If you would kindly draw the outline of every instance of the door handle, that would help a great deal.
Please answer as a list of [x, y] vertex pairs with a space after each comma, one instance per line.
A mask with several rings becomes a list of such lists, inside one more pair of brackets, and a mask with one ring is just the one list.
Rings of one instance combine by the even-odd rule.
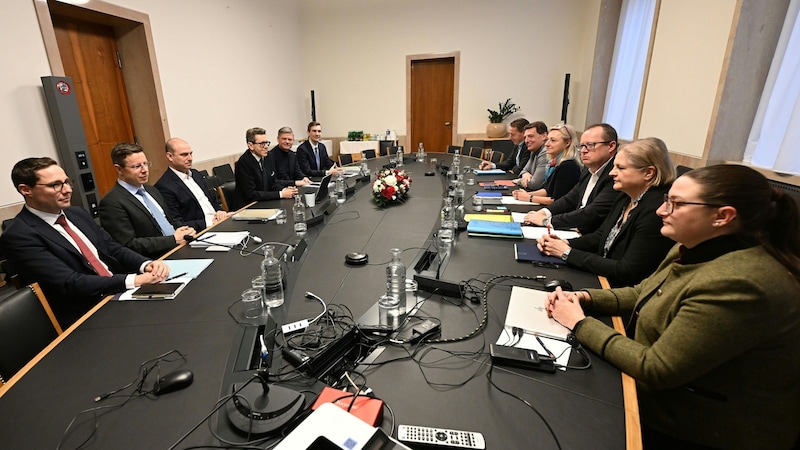
[[452, 125], [452, 123], [450, 122], [446, 122], [443, 124], [447, 127], [451, 127]]

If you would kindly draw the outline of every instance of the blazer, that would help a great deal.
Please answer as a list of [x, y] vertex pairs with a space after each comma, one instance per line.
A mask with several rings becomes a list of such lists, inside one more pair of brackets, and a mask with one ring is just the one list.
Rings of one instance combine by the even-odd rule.
[[680, 245], [674, 246], [653, 274], [637, 286], [607, 290], [589, 289], [593, 301], [586, 308], [594, 314], [630, 313], [648, 297], [647, 305], [641, 309], [635, 328], [635, 339], [627, 339], [592, 316], [577, 323], [574, 331], [579, 342], [637, 380], [640, 411], [643, 424], [676, 438], [716, 448], [741, 449], [790, 449], [797, 440], [800, 427], [800, 360], [797, 356], [800, 344], [800, 286], [795, 278], [760, 245], [727, 252], [707, 260], [686, 261], [688, 255], [710, 240], [686, 252]]
[[[198, 231], [207, 228], [205, 215], [198, 200], [183, 180], [172, 170], [168, 168], [155, 185], [160, 192], [170, 212], [176, 221], [193, 228]], [[223, 209], [216, 193], [209, 190], [201, 173], [194, 169], [190, 169], [190, 173], [193, 179], [203, 191], [214, 209], [218, 211]]]
[[[279, 199], [282, 187], [277, 184], [273, 163], [269, 157], [263, 158], [264, 164], [264, 170], [262, 171], [261, 167], [255, 157], [248, 148], [240, 157], [235, 166], [235, 172], [236, 190], [242, 200], [247, 204], [256, 201]], [[236, 210], [240, 207], [245, 205], [236, 205]]]
[[663, 202], [663, 196], [669, 189], [671, 184], [658, 187], [651, 187], [643, 196], [636, 207], [630, 211], [627, 221], [621, 227], [606, 256], [602, 257], [606, 239], [630, 201], [630, 197], [626, 195], [619, 196], [612, 206], [610, 211], [600, 228], [589, 234], [569, 240], [571, 250], [567, 258], [567, 265], [606, 277], [612, 287], [629, 286], [639, 282], [654, 271], [675, 242], [661, 234], [662, 220], [655, 212]]
[[556, 228], [577, 228], [584, 234], [590, 233], [599, 228], [617, 197], [624, 194], [613, 189], [613, 181], [609, 175], [614, 163], [613, 157], [600, 172], [598, 181], [588, 198], [586, 206], [580, 209], [580, 206], [584, 193], [588, 185], [591, 174], [588, 169], [584, 167], [577, 185], [565, 195], [546, 207], [552, 214], [551, 224]]
[[43, 220], [24, 207], [0, 237], [0, 244], [4, 254], [17, 270], [22, 281], [27, 284], [38, 281], [59, 322], [65, 329], [108, 294], [125, 291], [125, 275], [138, 272], [140, 268], [148, 259], [114, 241], [109, 234], [98, 226], [88, 212], [78, 207], [72, 207], [62, 210], [66, 216], [87, 238], [96, 247], [99, 257], [114, 275], [109, 278], [97, 275], [85, 258], [67, 239]]
[[527, 185], [521, 187], [529, 191], [534, 191], [543, 188], [545, 185], [545, 175], [548, 159], [544, 146], [539, 149], [530, 153], [528, 161], [520, 174], [529, 173], [533, 176]]
[[[516, 176], [518, 176], [526, 165], [532, 153], [528, 151], [523, 142], [515, 146], [509, 158], [496, 164], [496, 168], [498, 168], [507, 171], [511, 171]], [[516, 164], [516, 160], [518, 153], [520, 158], [520, 163]]]
[[[156, 220], [142, 203], [133, 195], [117, 182], [112, 189], [103, 197], [99, 204], [99, 217], [102, 227], [119, 243], [143, 255], [150, 257], [158, 257], [177, 246], [174, 235], [164, 236]], [[151, 195], [164, 211], [169, 222], [176, 228], [182, 226], [173, 217], [158, 189], [148, 185], [143, 185], [144, 189]]]
[[320, 160], [320, 167], [317, 167], [315, 155], [310, 141], [306, 141], [299, 146], [296, 153], [297, 160], [301, 170], [306, 177], [321, 177], [325, 176], [325, 172], [329, 169], [333, 167], [334, 163], [328, 156], [326, 146], [321, 142], [318, 143], [318, 148]]
[[577, 184], [580, 177], [581, 171], [580, 165], [573, 158], [562, 162], [556, 166], [550, 176], [545, 182], [545, 189], [549, 197], [556, 200], [567, 194]]
[[272, 160], [275, 173], [276, 182], [281, 188], [291, 186], [295, 186], [295, 181], [303, 179], [304, 175], [299, 166], [297, 156], [291, 149], [287, 152], [276, 146], [270, 150], [267, 157]]

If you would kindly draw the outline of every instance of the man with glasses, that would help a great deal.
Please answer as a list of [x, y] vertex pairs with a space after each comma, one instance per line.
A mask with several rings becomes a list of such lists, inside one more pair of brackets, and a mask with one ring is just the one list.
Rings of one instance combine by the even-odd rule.
[[278, 145], [271, 150], [269, 157], [273, 160], [275, 167], [277, 181], [279, 185], [286, 186], [303, 186], [311, 184], [311, 180], [305, 176], [299, 165], [297, 155], [292, 150], [294, 139], [293, 130], [289, 127], [283, 127], [278, 130]]
[[158, 189], [146, 184], [149, 178], [150, 163], [141, 146], [130, 143], [118, 143], [111, 149], [111, 158], [118, 175], [118, 181], [99, 203], [99, 216], [101, 224], [116, 241], [137, 252], [147, 256], [158, 257], [180, 244], [188, 242], [184, 237], [195, 235], [195, 230], [178, 222], [174, 219]]
[[580, 153], [584, 167], [577, 185], [571, 190], [546, 208], [528, 213], [525, 217], [525, 222], [540, 226], [551, 226], [558, 229], [577, 228], [584, 234], [592, 232], [601, 225], [617, 196], [625, 194], [613, 190], [613, 181], [609, 175], [617, 148], [617, 132], [611, 125], [604, 123], [589, 126], [581, 136]]
[[123, 291], [137, 286], [162, 282], [169, 274], [169, 267], [161, 261], [152, 261], [114, 241], [108, 233], [96, 225], [90, 214], [82, 208], [70, 206], [72, 186], [63, 169], [50, 157], [23, 159], [12, 168], [12, 180], [18, 192], [23, 195], [26, 204], [0, 237], [3, 253], [25, 283], [39, 282], [60, 325], [65, 329], [74, 322], [106, 295]]
[[522, 170], [527, 164], [531, 154], [525, 147], [524, 138], [524, 129], [529, 123], [527, 119], [521, 118], [511, 122], [509, 126], [509, 138], [514, 146], [512, 153], [508, 158], [496, 164], [489, 161], [482, 161], [479, 166], [479, 170], [499, 169], [513, 173], [515, 176], [519, 176]]
[[[246, 140], [248, 148], [239, 158], [235, 167], [236, 192], [245, 204], [257, 201], [272, 200], [283, 198], [291, 198], [299, 191], [293, 186], [283, 186], [278, 184], [273, 161], [268, 156], [268, 150], [270, 142], [267, 138], [265, 128], [255, 127], [246, 130]], [[236, 205], [237, 208], [245, 205]]]

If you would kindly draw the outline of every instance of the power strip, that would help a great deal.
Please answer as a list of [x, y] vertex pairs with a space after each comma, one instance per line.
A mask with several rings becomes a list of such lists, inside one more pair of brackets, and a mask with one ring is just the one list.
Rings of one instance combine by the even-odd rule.
[[305, 330], [309, 326], [309, 322], [307, 319], [305, 319], [291, 323], [283, 325], [281, 329], [284, 335], [288, 335], [292, 333]]

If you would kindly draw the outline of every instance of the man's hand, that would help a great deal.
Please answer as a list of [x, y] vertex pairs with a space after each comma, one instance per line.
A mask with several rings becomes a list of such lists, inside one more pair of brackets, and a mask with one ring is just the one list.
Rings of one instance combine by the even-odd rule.
[[481, 161], [480, 165], [479, 166], [479, 170], [487, 170], [494, 169], [496, 168], [495, 164], [489, 161]]
[[524, 172], [521, 177], [519, 184], [524, 188], [528, 186], [529, 183], [532, 178], [531, 174], [527, 172]]
[[326, 171], [326, 175], [337, 174], [343, 174], [344, 172], [345, 171], [341, 168], [337, 167], [335, 163], [334, 164], [331, 168]]
[[167, 278], [170, 272], [170, 269], [168, 265], [162, 261], [152, 261], [145, 267], [144, 272], [152, 275], [156, 277]]
[[303, 186], [312, 184], [312, 182], [308, 177], [304, 177], [303, 179], [295, 181], [295, 186]]
[[212, 222], [214, 224], [216, 224], [230, 217], [235, 213], [231, 212], [228, 212], [220, 210], [221, 211], [216, 211], [215, 215]]
[[295, 187], [290, 186], [285, 188], [280, 191], [280, 198], [286, 199], [294, 197], [298, 192], [297, 188]]
[[183, 238], [188, 235], [193, 235], [197, 232], [191, 227], [183, 226], [175, 230], [174, 237], [177, 244], [182, 244], [188, 242]]
[[539, 211], [532, 211], [525, 215], [523, 223], [527, 223], [539, 226], [542, 226], [543, 220], [547, 217], [545, 212]]

